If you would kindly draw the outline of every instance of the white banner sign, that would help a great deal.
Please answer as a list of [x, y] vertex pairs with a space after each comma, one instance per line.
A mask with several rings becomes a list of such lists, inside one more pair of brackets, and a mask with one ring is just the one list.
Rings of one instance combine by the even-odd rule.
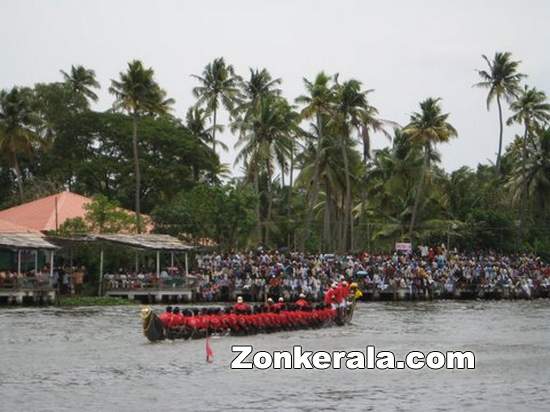
[[398, 251], [409, 253], [412, 251], [412, 244], [410, 243], [402, 243], [396, 242], [395, 245], [395, 250]]

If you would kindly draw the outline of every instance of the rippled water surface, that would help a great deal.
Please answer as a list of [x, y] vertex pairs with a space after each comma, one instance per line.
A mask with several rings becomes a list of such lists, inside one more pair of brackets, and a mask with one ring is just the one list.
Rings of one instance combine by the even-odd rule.
[[[288, 332], [250, 337], [219, 337], [211, 340], [216, 359], [211, 365], [205, 362], [204, 340], [169, 342], [151, 344], [143, 337], [137, 307], [84, 308], [0, 309], [0, 411], [131, 411], [146, 410], [169, 411], [269, 410], [304, 411], [331, 410], [438, 410], [473, 410], [477, 411], [550, 410], [550, 300], [528, 302], [474, 302], [372, 303], [359, 305], [352, 325], [342, 328]], [[476, 356], [476, 370], [404, 370], [384, 371], [362, 370], [230, 370], [231, 344], [252, 344], [256, 350], [291, 350], [293, 344], [301, 344], [306, 350], [364, 350], [366, 345], [375, 345], [377, 350], [392, 350], [399, 358], [411, 350], [473, 350]]]

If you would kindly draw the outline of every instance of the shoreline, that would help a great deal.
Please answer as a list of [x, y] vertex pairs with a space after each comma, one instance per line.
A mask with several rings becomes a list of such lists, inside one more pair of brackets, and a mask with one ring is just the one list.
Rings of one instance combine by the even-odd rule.
[[[46, 304], [18, 304], [8, 303], [0, 304], [0, 309], [5, 308], [34, 307], [57, 307], [61, 308], [84, 307], [100, 307], [154, 305], [171, 305], [194, 306], [200, 307], [207, 306], [226, 306], [235, 302], [231, 301], [213, 301], [209, 302], [201, 301], [182, 301], [144, 302], [137, 300], [130, 300], [123, 298], [89, 296], [83, 297], [62, 297], [59, 302]], [[539, 301], [550, 300], [550, 296], [522, 297], [490, 297], [468, 296], [447, 296], [421, 297], [412, 298], [408, 297], [398, 297], [394, 299], [392, 294], [386, 294], [376, 297], [366, 294], [366, 298], [359, 299], [358, 302], [367, 304], [373, 302], [394, 302], [396, 303], [409, 302], [461, 301]], [[265, 303], [258, 301], [248, 301], [252, 305]]]

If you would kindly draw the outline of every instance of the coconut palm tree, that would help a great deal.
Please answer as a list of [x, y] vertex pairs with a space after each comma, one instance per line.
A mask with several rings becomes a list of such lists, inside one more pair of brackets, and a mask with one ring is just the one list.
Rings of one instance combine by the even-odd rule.
[[[250, 135], [257, 132], [258, 119], [266, 120], [261, 114], [267, 115], [271, 106], [266, 102], [273, 102], [272, 98], [280, 96], [281, 91], [278, 87], [282, 79], [273, 79], [271, 75], [265, 68], [261, 70], [249, 68], [250, 74], [248, 80], [239, 79], [239, 99], [234, 111], [234, 120], [231, 126], [232, 131], [239, 133], [240, 139], [235, 146], [243, 145], [243, 137], [250, 142], [258, 142], [258, 138], [254, 138]], [[266, 172], [269, 180], [268, 185], [269, 221], [271, 213], [271, 188], [272, 166], [268, 172], [265, 168], [265, 160], [262, 160], [262, 155], [259, 151], [253, 155], [245, 154], [247, 149], [243, 149], [242, 154], [235, 162], [243, 160], [247, 174], [252, 176], [256, 193], [260, 197], [260, 175]], [[262, 229], [261, 208], [260, 202], [258, 202], [256, 211], [258, 226], [258, 239], [265, 240]], [[284, 183], [287, 155], [279, 152], [276, 160], [280, 167]]]
[[[353, 248], [353, 227], [351, 181], [350, 166], [347, 147], [353, 147], [353, 140], [351, 135], [353, 130], [360, 131], [365, 110], [367, 106], [366, 91], [361, 90], [361, 82], [352, 79], [340, 84], [337, 82], [335, 88], [335, 93], [334, 116], [332, 121], [336, 128], [340, 145], [344, 166], [346, 195], [345, 195], [343, 221], [340, 248], [342, 252]], [[350, 235], [348, 239], [348, 230]]]
[[21, 203], [24, 197], [23, 184], [23, 178], [19, 162], [18, 156], [22, 154], [30, 154], [35, 144], [39, 143], [39, 135], [31, 128], [35, 120], [35, 115], [32, 110], [30, 103], [21, 89], [14, 87], [9, 92], [4, 90], [0, 90], [0, 153], [6, 156], [12, 167], [15, 173]]
[[[213, 136], [213, 127], [207, 127], [206, 122], [210, 115], [205, 109], [194, 106], [189, 108], [186, 114], [186, 127], [190, 130], [193, 135], [207, 145], [211, 145]], [[216, 143], [220, 145], [225, 152], [229, 149], [223, 142], [218, 140]], [[217, 131], [221, 131], [222, 127], [217, 124]]]
[[[368, 163], [371, 158], [371, 133], [381, 133], [391, 142], [392, 136], [386, 129], [390, 127], [396, 128], [400, 126], [395, 122], [379, 118], [379, 113], [377, 108], [367, 102], [367, 104], [361, 112], [361, 124], [360, 133], [363, 150], [363, 160], [364, 166], [363, 181], [361, 187], [361, 201], [359, 211], [359, 215], [365, 224], [366, 214], [368, 168]], [[374, 90], [368, 90], [364, 92], [366, 96]]]
[[415, 200], [412, 212], [409, 228], [409, 238], [412, 242], [413, 231], [415, 226], [419, 204], [421, 200], [423, 187], [426, 174], [429, 170], [432, 156], [436, 144], [447, 142], [452, 138], [458, 136], [455, 129], [447, 120], [450, 114], [442, 112], [440, 104], [440, 98], [429, 98], [420, 103], [420, 112], [416, 112], [411, 115], [410, 122], [404, 129], [403, 134], [416, 144], [420, 145], [423, 149], [424, 155], [424, 161], [415, 196]]
[[303, 251], [310, 234], [311, 221], [313, 216], [313, 206], [317, 203], [320, 187], [320, 175], [321, 149], [323, 144], [325, 123], [331, 110], [331, 106], [334, 100], [334, 91], [330, 83], [332, 78], [323, 72], [319, 72], [313, 82], [305, 78], [303, 80], [307, 94], [297, 97], [295, 102], [304, 106], [301, 112], [302, 119], [308, 119], [315, 118], [315, 126], [317, 134], [317, 139], [315, 151], [315, 156], [314, 169], [311, 184], [307, 186], [307, 190], [306, 205], [307, 209], [304, 235], [302, 239], [301, 250]]
[[72, 65], [69, 73], [62, 70], [60, 70], [66, 84], [76, 93], [91, 101], [98, 102], [98, 95], [92, 89], [100, 89], [100, 84], [96, 79], [94, 70], [88, 69], [81, 65], [76, 66]]
[[496, 163], [497, 173], [500, 173], [503, 136], [503, 130], [502, 99], [510, 103], [514, 97], [518, 94], [521, 80], [527, 76], [517, 71], [521, 61], [514, 61], [510, 52], [496, 52], [492, 61], [485, 55], [481, 55], [487, 64], [489, 70], [479, 70], [477, 71], [482, 80], [474, 86], [488, 89], [487, 102], [488, 111], [492, 102], [496, 99], [499, 117], [499, 143]]
[[[510, 106], [513, 114], [507, 121], [508, 126], [515, 123], [524, 125], [524, 132], [522, 142], [522, 168], [521, 175], [525, 175], [528, 156], [528, 140], [531, 136], [531, 132], [537, 127], [547, 124], [550, 120], [550, 105], [547, 101], [545, 93], [534, 88], [531, 88], [526, 85], [517, 98]], [[520, 226], [519, 228], [522, 234], [525, 216], [525, 208], [528, 188], [526, 179], [521, 199], [520, 214]]]
[[[259, 197], [259, 181], [261, 171], [265, 172], [267, 191], [266, 189], [267, 206], [266, 221], [263, 239], [264, 244], [270, 244], [270, 228], [272, 216], [272, 182], [275, 162], [289, 157], [291, 148], [291, 136], [294, 131], [295, 123], [292, 119], [297, 117], [286, 99], [276, 96], [267, 96], [260, 99], [257, 109], [253, 114], [237, 119], [232, 127], [239, 132], [239, 139], [234, 147], [241, 148], [234, 163], [238, 164], [242, 161], [253, 171], [255, 189]], [[258, 221], [261, 226], [261, 218], [259, 209], [257, 209]]]
[[526, 146], [528, 134], [532, 130], [537, 126], [541, 126], [550, 122], [550, 103], [548, 103], [546, 95], [543, 91], [537, 90], [535, 87], [531, 88], [526, 85], [521, 91], [515, 101], [511, 104], [510, 109], [512, 110], [513, 114], [507, 121], [508, 126], [515, 123], [524, 125], [524, 138], [523, 144]]
[[239, 77], [235, 75], [234, 69], [232, 65], [227, 65], [222, 57], [216, 59], [205, 67], [201, 76], [197, 75], [191, 75], [199, 81], [200, 85], [193, 89], [193, 93], [197, 100], [197, 106], [204, 106], [208, 112], [212, 117], [212, 148], [215, 153], [216, 150], [216, 132], [218, 128], [217, 119], [218, 109], [222, 106], [231, 113], [234, 109], [239, 100], [239, 90], [238, 86], [240, 81]]
[[170, 112], [170, 106], [174, 103], [173, 99], [166, 98], [166, 93], [158, 84], [154, 78], [154, 72], [152, 68], [144, 68], [142, 61], [134, 60], [128, 64], [127, 72], [120, 72], [119, 80], [112, 80], [109, 90], [115, 97], [115, 101], [113, 105], [114, 110], [121, 110], [126, 112], [131, 116], [132, 122], [132, 141], [136, 184], [135, 191], [136, 228], [138, 233], [141, 233], [142, 226], [140, 205], [141, 187], [141, 178], [139, 162], [138, 127], [138, 122], [140, 117], [146, 115], [162, 115]]
[[[323, 250], [332, 250], [337, 247], [340, 240], [343, 210], [341, 206], [345, 195], [345, 182], [344, 169], [339, 141], [334, 138], [328, 138], [332, 135], [331, 125], [325, 128], [327, 138], [322, 139], [322, 144], [319, 152], [316, 146], [319, 141], [318, 132], [316, 127], [313, 123], [311, 132], [305, 134], [306, 146], [300, 156], [302, 166], [297, 179], [297, 186], [311, 191], [311, 184], [316, 168], [319, 175], [319, 182], [320, 190], [316, 201], [311, 207], [314, 215], [323, 212], [322, 238]], [[347, 150], [351, 151], [348, 146]]]
[[516, 165], [512, 172], [508, 185], [511, 190], [514, 201], [520, 202], [523, 197], [533, 200], [539, 211], [544, 211], [550, 203], [550, 128], [537, 127], [531, 133], [527, 148], [528, 154], [524, 162]]
[[245, 113], [251, 112], [257, 105], [262, 97], [273, 95], [279, 96], [281, 93], [281, 89], [277, 87], [283, 82], [280, 78], [273, 79], [270, 73], [264, 67], [262, 70], [249, 68], [250, 74], [248, 81], [240, 79], [239, 84], [241, 91], [241, 100], [237, 111]]

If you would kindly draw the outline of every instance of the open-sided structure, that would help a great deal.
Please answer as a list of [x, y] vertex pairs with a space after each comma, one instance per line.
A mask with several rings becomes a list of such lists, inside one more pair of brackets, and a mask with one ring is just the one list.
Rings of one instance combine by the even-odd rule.
[[[19, 303], [23, 303], [23, 299], [27, 298], [42, 302], [46, 301], [53, 302], [56, 293], [50, 282], [53, 277], [54, 256], [55, 250], [59, 248], [48, 241], [39, 233], [0, 233], [0, 249], [6, 249], [17, 253], [17, 280], [9, 285], [3, 285], [0, 291], [0, 298]], [[38, 255], [39, 251], [46, 251], [49, 256], [49, 267], [50, 271], [49, 276], [49, 280], [46, 285], [34, 284], [30, 285], [20, 282], [21, 272], [21, 256], [23, 251], [32, 251], [34, 254], [34, 271], [35, 277], [38, 272]]]
[[53, 266], [54, 252], [58, 247], [44, 239], [44, 237], [38, 233], [0, 233], [0, 248], [10, 249], [17, 252], [18, 270], [19, 275], [21, 272], [21, 250], [31, 250], [35, 252], [35, 271], [37, 271], [38, 258], [37, 258], [39, 250], [45, 250], [50, 251], [50, 276], [53, 271]]
[[174, 268], [174, 255], [177, 253], [185, 253], [185, 274], [187, 275], [189, 271], [188, 264], [188, 257], [187, 252], [195, 247], [186, 244], [173, 236], [162, 234], [86, 234], [86, 235], [71, 237], [64, 237], [52, 236], [48, 238], [53, 242], [64, 247], [69, 247], [75, 244], [88, 243], [94, 244], [98, 246], [100, 251], [99, 274], [99, 294], [103, 294], [104, 264], [104, 250], [106, 245], [126, 247], [136, 250], [136, 274], [138, 270], [138, 251], [145, 251], [156, 252], [156, 277], [160, 278], [160, 257], [161, 253], [170, 253], [170, 266]]

